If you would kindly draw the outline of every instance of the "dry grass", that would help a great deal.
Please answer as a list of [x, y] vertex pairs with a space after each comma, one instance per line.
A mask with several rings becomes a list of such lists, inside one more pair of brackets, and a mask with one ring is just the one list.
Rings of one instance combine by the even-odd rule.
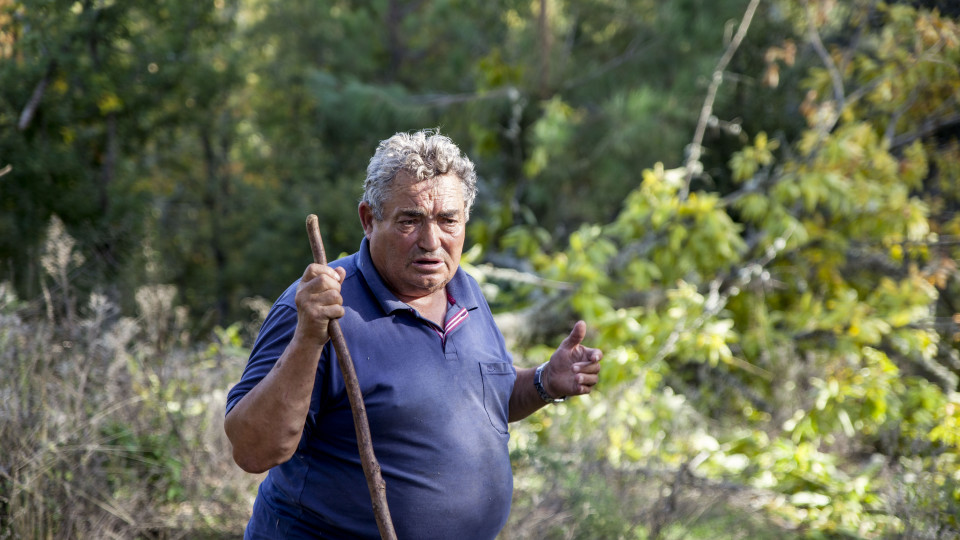
[[234, 332], [222, 332], [229, 342], [215, 342], [201, 351], [186, 340], [184, 311], [175, 307], [175, 289], [164, 286], [145, 286], [135, 294], [139, 310], [136, 318], [120, 317], [116, 302], [97, 292], [80, 301], [70, 288], [70, 271], [82, 261], [65, 231], [54, 222], [43, 261], [49, 283], [44, 282], [44, 298], [31, 303], [18, 300], [8, 285], [0, 284], [0, 403], [0, 538], [225, 538], [241, 536], [257, 478], [245, 474], [232, 464], [229, 444], [222, 431], [225, 392], [230, 382], [238, 379], [246, 359]]

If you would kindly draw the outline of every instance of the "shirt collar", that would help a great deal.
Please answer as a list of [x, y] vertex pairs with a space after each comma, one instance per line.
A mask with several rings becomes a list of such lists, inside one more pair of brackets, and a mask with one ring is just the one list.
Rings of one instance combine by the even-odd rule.
[[[375, 266], [369, 251], [368, 241], [364, 236], [358, 252], [357, 265], [359, 270], [374, 296], [380, 304], [385, 313], [391, 313], [398, 310], [409, 310], [410, 306], [400, 300], [389, 290]], [[454, 305], [472, 310], [479, 306], [479, 301], [469, 283], [470, 276], [459, 266], [451, 281], [447, 285], [446, 289], [448, 298], [454, 299]]]

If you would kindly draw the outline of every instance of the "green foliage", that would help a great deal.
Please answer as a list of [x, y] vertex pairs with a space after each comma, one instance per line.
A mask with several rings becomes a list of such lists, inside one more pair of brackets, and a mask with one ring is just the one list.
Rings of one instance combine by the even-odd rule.
[[122, 457], [106, 467], [111, 491], [120, 499], [132, 496], [130, 489], [141, 481], [145, 481], [157, 489], [160, 503], [180, 502], [184, 497], [183, 480], [182, 476], [184, 463], [170, 451], [175, 448], [179, 440], [173, 433], [164, 433], [158, 430], [141, 434], [133, 433], [125, 424], [104, 425], [101, 436], [117, 449]]
[[[929, 139], [931, 118], [955, 107], [956, 71], [938, 69], [960, 61], [956, 22], [901, 6], [883, 7], [857, 43], [829, 50], [833, 64], [810, 70], [808, 100], [802, 108], [809, 126], [790, 147], [761, 133], [729, 158], [729, 176], [736, 185], [727, 195], [690, 187], [687, 169], [652, 168], [626, 197], [620, 212], [609, 225], [583, 225], [561, 253], [533, 257], [544, 276], [577, 284], [569, 305], [595, 329], [595, 340], [606, 349], [601, 401], [587, 400], [582, 411], [553, 413], [540, 429], [568, 434], [604, 426], [607, 458], [615, 465], [662, 463], [705, 479], [727, 479], [763, 491], [762, 506], [788, 523], [824, 534], [871, 538], [904, 534], [960, 534], [951, 515], [960, 510], [956, 489], [958, 455], [956, 390], [960, 366], [953, 335], [939, 332], [930, 314], [954, 304], [952, 254], [934, 250], [945, 218], [933, 206], [946, 204], [928, 189], [940, 181], [930, 162], [942, 162], [956, 147]], [[899, 475], [909, 468], [938, 486], [918, 495]], [[852, 22], [866, 13], [855, 7], [846, 12]]]
[[[221, 85], [228, 85], [229, 74], [220, 67], [215, 51], [198, 49], [212, 46], [229, 27], [211, 3], [181, 3], [127, 2], [119, 3], [9, 1], [0, 8], [1, 76], [6, 82], [0, 96], [0, 156], [13, 167], [0, 188], [3, 219], [0, 234], [0, 257], [10, 262], [5, 275], [30, 297], [37, 293], [38, 272], [34, 249], [51, 214], [59, 215], [84, 245], [96, 253], [87, 268], [92, 279], [77, 281], [81, 287], [90, 287], [105, 276], [115, 276], [145, 231], [141, 219], [153, 188], [147, 180], [151, 164], [165, 159], [162, 150], [155, 152], [158, 135], [172, 124], [189, 122], [194, 106], [206, 110], [215, 102]], [[167, 178], [180, 172], [173, 168], [166, 172]]]

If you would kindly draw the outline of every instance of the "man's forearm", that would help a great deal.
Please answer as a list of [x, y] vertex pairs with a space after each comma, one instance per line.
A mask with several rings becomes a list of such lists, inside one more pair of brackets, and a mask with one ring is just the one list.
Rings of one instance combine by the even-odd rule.
[[225, 431], [233, 446], [233, 457], [237, 464], [248, 472], [259, 473], [290, 459], [298, 446], [311, 402], [318, 361], [323, 347], [312, 340], [299, 339], [296, 335], [269, 373], [234, 406], [225, 418]]

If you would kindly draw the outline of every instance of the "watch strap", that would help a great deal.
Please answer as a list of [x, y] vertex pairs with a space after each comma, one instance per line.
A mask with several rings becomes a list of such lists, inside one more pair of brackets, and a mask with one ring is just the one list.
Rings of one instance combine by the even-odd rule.
[[543, 385], [543, 372], [548, 362], [545, 362], [536, 368], [534, 375], [534, 384], [540, 398], [547, 403], [556, 403], [563, 402], [566, 398], [565, 396], [557, 398], [552, 397], [548, 394]]

